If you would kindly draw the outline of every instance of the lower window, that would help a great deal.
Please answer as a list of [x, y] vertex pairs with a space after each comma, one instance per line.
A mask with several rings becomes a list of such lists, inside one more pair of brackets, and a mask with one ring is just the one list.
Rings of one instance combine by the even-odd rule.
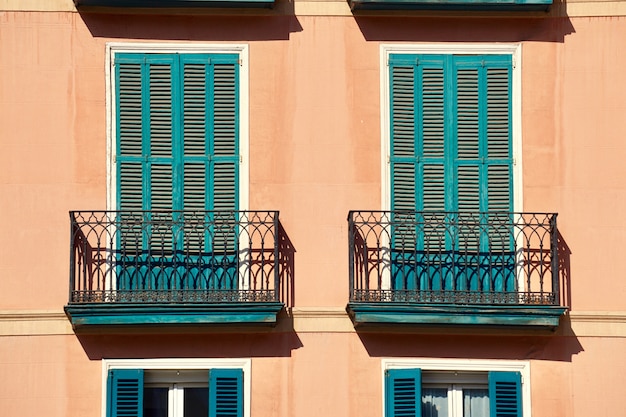
[[[470, 364], [464, 367], [462, 361], [457, 360], [458, 370], [453, 370], [455, 363], [438, 362], [425, 363], [425, 368], [413, 367], [408, 363], [400, 365], [391, 363], [383, 364], [385, 395], [385, 417], [523, 417], [524, 392], [529, 392], [522, 384], [522, 373], [528, 371], [527, 366], [519, 365], [520, 370], [515, 370], [516, 366], [493, 367], [499, 370], [489, 370], [488, 364]], [[441, 365], [441, 369], [437, 369], [437, 364]]]
[[127, 366], [118, 368], [105, 365], [106, 377], [106, 417], [245, 417], [244, 390], [244, 371], [249, 372], [249, 366], [241, 368], [231, 368], [185, 369], [185, 364], [181, 363], [176, 367], [169, 366], [165, 367], [152, 366], [132, 368]]

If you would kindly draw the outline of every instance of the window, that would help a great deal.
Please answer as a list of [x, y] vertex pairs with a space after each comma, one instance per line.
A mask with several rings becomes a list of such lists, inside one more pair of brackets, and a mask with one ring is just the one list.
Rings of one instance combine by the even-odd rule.
[[238, 92], [239, 58], [237, 54], [166, 53], [117, 53], [114, 59], [116, 105], [116, 152], [117, 208], [121, 210], [235, 210], [239, 207], [237, 194], [239, 159]]
[[394, 54], [389, 57], [391, 92], [391, 153], [390, 159], [391, 181], [391, 210], [442, 211], [510, 211], [512, 206], [511, 102], [511, 83], [512, 57], [508, 55], [456, 55]]
[[518, 48], [514, 46], [490, 47], [423, 47], [382, 48], [387, 72], [384, 84], [388, 107], [384, 116], [385, 182], [383, 199], [392, 213], [392, 274], [390, 284], [393, 289], [441, 291], [486, 291], [513, 292], [518, 288], [515, 270], [515, 240], [512, 228], [514, 205], [514, 178], [515, 116], [514, 93], [516, 82], [514, 63]]
[[522, 385], [522, 375], [528, 372], [527, 364], [514, 362], [497, 363], [497, 361], [483, 362], [456, 360], [421, 360], [414, 363], [388, 361], [383, 363], [385, 395], [385, 417], [506, 417], [523, 417], [525, 408], [528, 404], [524, 405], [524, 395], [528, 395], [529, 389]]
[[[192, 363], [188, 360], [148, 360], [144, 361], [109, 361], [105, 364], [106, 378], [106, 417], [242, 417], [248, 415], [244, 392], [246, 388], [249, 370], [249, 361], [223, 360], [221, 364], [216, 361]], [[225, 367], [229, 361], [234, 365], [243, 365], [243, 367]], [[203, 366], [217, 366], [221, 367], [198, 369]], [[133, 363], [144, 367], [132, 368]], [[189, 364], [195, 368], [188, 369]]]
[[[238, 285], [238, 211], [247, 205], [246, 190], [242, 180], [247, 178], [246, 156], [247, 134], [244, 98], [247, 85], [243, 74], [246, 48], [234, 46], [211, 47], [154, 46], [111, 44], [111, 148], [109, 206], [119, 212], [119, 231], [115, 237], [119, 278], [116, 286], [117, 290], [212, 289], [236, 289]], [[182, 268], [183, 265], [202, 265], [202, 268]]]

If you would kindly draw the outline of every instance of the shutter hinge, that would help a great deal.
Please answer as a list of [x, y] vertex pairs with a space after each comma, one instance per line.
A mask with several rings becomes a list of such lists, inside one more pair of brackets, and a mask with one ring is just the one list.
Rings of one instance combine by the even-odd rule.
[[241, 67], [243, 64], [242, 59], [238, 59], [238, 63]]
[[243, 162], [243, 157], [240, 153], [239, 157], [239, 161], [241, 165]]
[[512, 158], [512, 162], [513, 166], [516, 166], [517, 163], [516, 158]]
[[116, 163], [117, 163], [117, 155], [113, 155], [113, 162]]
[[516, 66], [516, 57], [514, 56], [512, 56], [512, 66], [515, 70]]

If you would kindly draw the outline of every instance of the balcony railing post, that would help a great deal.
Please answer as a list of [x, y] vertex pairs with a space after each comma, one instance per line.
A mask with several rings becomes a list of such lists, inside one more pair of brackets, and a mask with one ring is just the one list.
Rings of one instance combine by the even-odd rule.
[[279, 259], [279, 238], [280, 240], [279, 231], [279, 212], [275, 210], [273, 218], [273, 224], [274, 232], [273, 230], [274, 240], [274, 290], [275, 294], [274, 297], [274, 301], [278, 301], [280, 296], [280, 279], [279, 268], [280, 264]]
[[75, 237], [77, 226], [75, 220], [74, 212], [70, 212], [70, 248], [70, 271], [69, 294], [69, 300], [73, 302], [73, 296], [75, 285], [75, 252], [74, 247]]
[[551, 248], [551, 262], [552, 284], [552, 290], [554, 294], [555, 299], [554, 301], [555, 305], [560, 305], [560, 294], [559, 271], [559, 259], [557, 222], [557, 214], [553, 214], [550, 219]]
[[349, 237], [348, 241], [349, 243], [349, 300], [352, 301], [354, 293], [354, 253], [354, 212], [350, 211], [348, 215], [348, 219], [349, 225], [348, 229]]

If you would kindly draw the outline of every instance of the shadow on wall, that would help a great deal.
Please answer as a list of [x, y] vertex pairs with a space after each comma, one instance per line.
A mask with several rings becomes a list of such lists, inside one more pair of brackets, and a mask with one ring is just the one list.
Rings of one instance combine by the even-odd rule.
[[138, 358], [208, 358], [259, 357], [290, 357], [292, 351], [303, 346], [297, 334], [293, 331], [277, 333], [228, 333], [224, 332], [187, 334], [170, 333], [160, 334], [102, 334], [76, 335], [89, 359], [96, 360], [107, 358], [133, 359]]
[[518, 336], [493, 334], [488, 335], [480, 334], [473, 335], [469, 334], [390, 334], [358, 332], [360, 339], [371, 357], [426, 357], [492, 359], [571, 361], [572, 356], [584, 351], [576, 336], [538, 335], [522, 335]]
[[[253, 15], [249, 14], [178, 14], [165, 9], [158, 14], [151, 12], [139, 12], [129, 13], [122, 9], [119, 13], [87, 12], [81, 11], [80, 15], [88, 29], [94, 37], [148, 40], [209, 41], [231, 41], [235, 42], [248, 41], [277, 40], [288, 40], [291, 32], [302, 32], [302, 27], [294, 14], [287, 11], [278, 12], [268, 11]], [[293, 2], [285, 2], [280, 9], [293, 8]]]
[[279, 297], [288, 309], [295, 305], [295, 282], [294, 278], [295, 270], [295, 256], [296, 250], [283, 227], [279, 221], [278, 228], [278, 247], [279, 257], [278, 264], [279, 268], [280, 292]]
[[559, 265], [559, 281], [561, 286], [560, 291], [562, 304], [572, 309], [571, 284], [571, 274], [570, 261], [571, 251], [560, 232], [557, 231], [557, 245]]
[[370, 16], [356, 15], [355, 19], [366, 40], [370, 41], [393, 42], [403, 41], [408, 42], [510, 42], [533, 41], [552, 42], [563, 43], [566, 35], [573, 34], [575, 30], [569, 18], [565, 17], [527, 17], [511, 18], [483, 17], [459, 18], [450, 17], [398, 16]]

